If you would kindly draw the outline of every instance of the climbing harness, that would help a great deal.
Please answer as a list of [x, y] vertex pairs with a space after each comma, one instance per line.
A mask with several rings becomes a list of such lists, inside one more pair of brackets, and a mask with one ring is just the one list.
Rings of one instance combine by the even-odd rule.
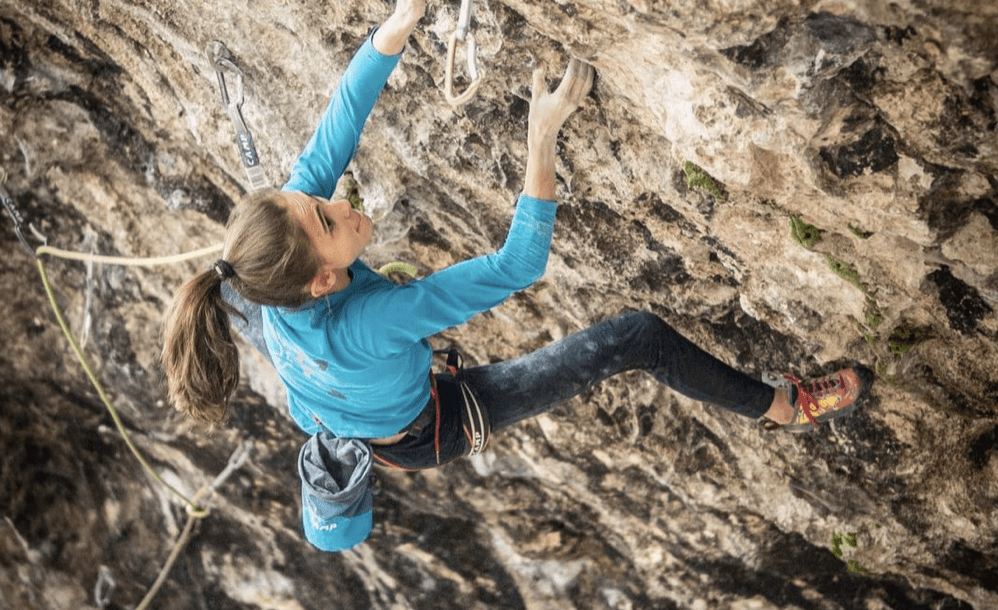
[[[459, 106], [468, 102], [474, 95], [481, 83], [481, 75], [478, 70], [476, 55], [476, 40], [470, 31], [471, 15], [471, 0], [462, 0], [459, 15], [457, 26], [449, 41], [446, 69], [444, 93], [447, 100], [452, 106]], [[467, 67], [470, 83], [462, 94], [454, 94], [454, 70], [457, 47], [459, 42], [466, 42]]]
[[468, 385], [461, 380], [461, 374], [463, 370], [463, 357], [457, 349], [451, 348], [443, 350], [435, 350], [434, 353], [447, 354], [446, 371], [452, 375], [455, 382], [461, 390], [461, 397], [464, 408], [462, 415], [463, 428], [470, 447], [468, 456], [473, 456], [481, 454], [487, 446], [490, 438], [491, 426], [488, 414], [481, 406]]
[[[209, 56], [215, 69], [222, 100], [226, 106], [228, 113], [236, 131], [236, 140], [239, 150], [242, 163], [250, 184], [251, 190], [259, 190], [267, 187], [268, 183], [262, 167], [250, 132], [241, 114], [241, 108], [243, 101], [243, 73], [235, 64], [231, 54], [225, 45], [219, 41], [214, 41], [209, 48]], [[234, 95], [230, 95], [226, 82], [225, 73], [233, 75], [235, 82], [235, 90]]]
[[480, 455], [487, 447], [490, 436], [490, 423], [486, 413], [479, 404], [476, 398], [467, 385], [461, 381], [460, 386], [465, 407], [465, 431], [470, 445], [469, 456]]
[[[381, 465], [400, 470], [419, 470], [443, 464], [441, 428], [443, 421], [453, 414], [460, 417], [462, 431], [467, 441], [466, 457], [480, 455], [487, 448], [491, 433], [491, 425], [488, 413], [479, 403], [471, 389], [462, 377], [462, 357], [459, 351], [453, 348], [433, 350], [433, 355], [447, 355], [446, 366], [439, 377], [430, 369], [430, 397], [422, 411], [402, 431], [414, 438], [414, 445], [404, 446], [407, 441], [400, 439], [401, 449], [393, 449], [396, 444], [374, 447], [373, 458]], [[434, 457], [427, 456], [425, 450], [432, 440]], [[449, 455], [448, 460], [455, 456]]]

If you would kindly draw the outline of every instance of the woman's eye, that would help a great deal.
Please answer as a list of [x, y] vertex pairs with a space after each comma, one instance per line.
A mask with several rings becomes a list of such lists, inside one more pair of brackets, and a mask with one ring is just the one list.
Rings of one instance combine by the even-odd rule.
[[321, 207], [317, 207], [317, 213], [323, 228], [326, 233], [331, 233], [332, 227], [329, 221], [325, 216]]

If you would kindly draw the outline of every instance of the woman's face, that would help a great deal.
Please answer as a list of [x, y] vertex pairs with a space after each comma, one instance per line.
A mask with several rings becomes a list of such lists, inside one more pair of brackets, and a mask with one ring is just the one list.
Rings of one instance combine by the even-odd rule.
[[321, 260], [321, 271], [344, 270], [357, 259], [372, 237], [373, 224], [369, 217], [353, 209], [348, 201], [344, 200], [333, 202], [325, 199], [299, 194], [286, 200], [290, 212], [301, 224], [310, 238], [314, 250]]

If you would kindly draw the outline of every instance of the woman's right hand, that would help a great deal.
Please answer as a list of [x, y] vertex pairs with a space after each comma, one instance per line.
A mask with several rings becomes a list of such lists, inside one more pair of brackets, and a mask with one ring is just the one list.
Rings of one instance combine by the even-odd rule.
[[541, 65], [534, 69], [532, 92], [528, 122], [528, 143], [540, 143], [555, 138], [566, 120], [575, 111], [592, 88], [595, 72], [592, 66], [578, 59], [571, 59], [560, 84], [554, 92], [549, 92], [545, 80], [545, 67]]
[[592, 88], [595, 70], [588, 64], [579, 60], [571, 59], [559, 87], [553, 92], [549, 92], [546, 84], [544, 66], [534, 69], [532, 93], [528, 121], [528, 153], [523, 192], [526, 196], [551, 201], [556, 199], [556, 179], [555, 170], [557, 135], [567, 119], [575, 111]]

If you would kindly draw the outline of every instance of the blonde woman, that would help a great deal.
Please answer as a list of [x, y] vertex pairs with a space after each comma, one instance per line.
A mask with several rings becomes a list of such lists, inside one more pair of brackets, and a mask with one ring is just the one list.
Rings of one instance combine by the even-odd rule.
[[371, 468], [374, 463], [409, 469], [429, 468], [484, 450], [492, 432], [543, 412], [614, 374], [640, 368], [684, 395], [775, 425], [802, 427], [849, 412], [865, 387], [860, 374], [850, 369], [810, 382], [776, 389], [732, 369], [680, 336], [657, 316], [634, 312], [602, 323], [516, 360], [462, 370], [452, 355], [447, 372], [433, 375], [429, 337], [495, 306], [541, 277], [547, 263], [556, 211], [555, 164], [557, 134], [592, 88], [594, 69], [579, 60], [571, 60], [558, 87], [550, 93], [541, 67], [534, 71], [527, 134], [527, 161], [522, 189], [504, 246], [494, 253], [465, 261], [404, 285], [396, 286], [370, 269], [359, 257], [372, 237], [372, 220], [345, 201], [328, 200], [356, 149], [362, 128], [425, 7], [424, 0], [398, 0], [394, 14], [364, 43], [347, 68], [318, 127], [281, 190], [254, 195], [232, 211], [220, 260], [180, 289], [166, 317], [163, 357], [172, 402], [181, 410], [210, 425], [221, 422], [238, 381], [238, 353], [230, 333], [230, 316], [271, 360], [287, 389], [290, 415], [310, 437], [299, 456], [305, 536], [319, 548], [332, 551], [349, 548], [367, 538], [372, 527]]

